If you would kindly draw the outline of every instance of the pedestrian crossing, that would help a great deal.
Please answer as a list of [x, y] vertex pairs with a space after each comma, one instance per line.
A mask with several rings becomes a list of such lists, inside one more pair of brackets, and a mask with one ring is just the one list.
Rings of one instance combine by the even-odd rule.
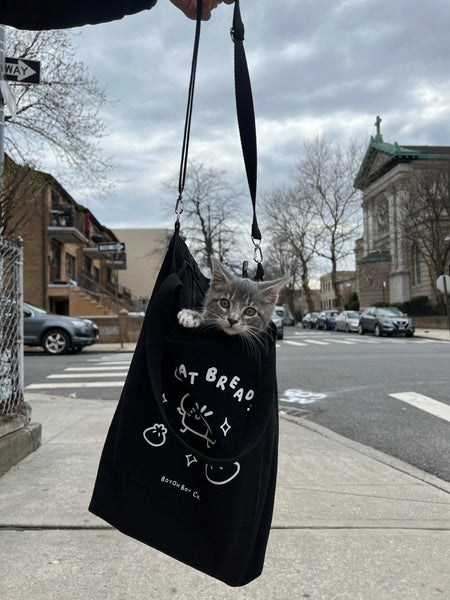
[[27, 385], [24, 389], [28, 391], [59, 390], [71, 390], [75, 392], [77, 389], [96, 388], [123, 388], [130, 363], [132, 358], [132, 353], [128, 354], [121, 354], [119, 360], [111, 360], [111, 356], [99, 356], [98, 358], [86, 359], [84, 366], [71, 367], [67, 367], [61, 372], [47, 375], [44, 381]]
[[298, 332], [286, 334], [286, 328], [284, 339], [278, 341], [277, 346], [279, 348], [285, 346], [309, 347], [328, 346], [333, 345], [340, 346], [344, 345], [348, 346], [367, 345], [381, 345], [385, 344], [396, 345], [415, 344], [419, 345], [432, 344], [448, 344], [448, 341], [428, 338], [385, 337], [379, 338], [372, 336], [361, 336], [357, 334], [342, 334], [338, 332], [332, 335], [319, 332], [315, 333], [305, 332]]

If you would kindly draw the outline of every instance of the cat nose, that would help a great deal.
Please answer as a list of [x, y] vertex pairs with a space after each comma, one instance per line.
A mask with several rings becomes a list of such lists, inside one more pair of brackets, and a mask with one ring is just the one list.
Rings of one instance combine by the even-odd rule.
[[232, 326], [238, 322], [238, 320], [236, 319], [231, 318], [233, 317], [228, 317], [228, 321], [230, 325], [231, 326]]

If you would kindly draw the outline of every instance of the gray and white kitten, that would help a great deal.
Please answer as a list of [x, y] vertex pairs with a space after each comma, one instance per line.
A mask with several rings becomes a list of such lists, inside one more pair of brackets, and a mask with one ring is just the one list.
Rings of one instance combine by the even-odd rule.
[[259, 342], [258, 338], [265, 332], [270, 322], [272, 313], [280, 291], [290, 280], [285, 278], [262, 282], [258, 282], [245, 278], [238, 277], [226, 271], [220, 263], [213, 258], [213, 266], [210, 287], [205, 297], [205, 302], [203, 312], [186, 309], [181, 310], [177, 315], [180, 325], [187, 328], [206, 327], [218, 328], [228, 335], [240, 335], [249, 342]]

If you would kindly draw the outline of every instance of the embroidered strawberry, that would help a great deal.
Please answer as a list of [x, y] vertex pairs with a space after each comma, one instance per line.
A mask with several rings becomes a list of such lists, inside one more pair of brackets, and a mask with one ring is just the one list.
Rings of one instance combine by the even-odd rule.
[[145, 440], [152, 446], [157, 447], [162, 446], [166, 440], [167, 428], [162, 424], [157, 423], [150, 427], [144, 430], [143, 435]]

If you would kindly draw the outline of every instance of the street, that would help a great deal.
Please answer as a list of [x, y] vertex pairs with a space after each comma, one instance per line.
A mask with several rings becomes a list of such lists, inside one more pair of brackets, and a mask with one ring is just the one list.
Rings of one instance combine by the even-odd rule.
[[[342, 435], [398, 458], [450, 482], [450, 437], [449, 430], [450, 410], [448, 366], [450, 362], [450, 342], [417, 338], [375, 338], [375, 336], [304, 330], [285, 326], [285, 338], [277, 343], [278, 381], [281, 410], [303, 416]], [[132, 355], [131, 353], [101, 353], [92, 352], [56, 357], [38, 353], [27, 353], [25, 359], [25, 391], [68, 397], [110, 401], [118, 401]]]

